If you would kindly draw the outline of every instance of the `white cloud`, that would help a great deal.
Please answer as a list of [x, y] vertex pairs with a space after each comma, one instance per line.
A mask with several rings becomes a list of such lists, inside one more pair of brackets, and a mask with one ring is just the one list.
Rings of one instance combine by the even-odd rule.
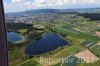
[[45, 0], [35, 0], [32, 4], [32, 6], [39, 7], [44, 7], [46, 3]]
[[12, 3], [21, 3], [25, 1], [26, 0], [12, 0]]
[[4, 3], [5, 6], [7, 6], [7, 3]]
[[12, 2], [8, 4], [6, 2], [4, 5], [5, 12], [15, 12], [24, 11], [32, 8], [31, 5], [31, 1], [19, 0], [12, 0]]
[[96, 2], [96, 0], [74, 0], [73, 4], [95, 4]]
[[[9, 12], [7, 11], [11, 12], [14, 11], [12, 12], [17, 11], [15, 12], [20, 11], [22, 11], [30, 9], [42, 8], [41, 7], [43, 8], [48, 7], [60, 7], [66, 5], [68, 5], [79, 4], [79, 6], [89, 4], [100, 4], [100, 0], [33, 0], [35, 1], [29, 0], [31, 1], [27, 0], [12, 0], [12, 2], [8, 4], [9, 3], [4, 3], [5, 9], [5, 11]], [[66, 6], [66, 7], [67, 7], [68, 6]], [[73, 7], [74, 7], [74, 6], [73, 5]]]
[[60, 6], [68, 4], [94, 4], [98, 3], [99, 0], [35, 0], [35, 2], [33, 2], [33, 6], [40, 7], [44, 7], [47, 6], [45, 7], [50, 6]]
[[42, 7], [47, 6], [45, 7], [50, 6], [60, 6], [64, 4], [66, 1], [67, 3], [67, 0], [63, 2], [62, 0], [35, 0], [35, 2], [33, 2], [33, 5], [37, 7]]

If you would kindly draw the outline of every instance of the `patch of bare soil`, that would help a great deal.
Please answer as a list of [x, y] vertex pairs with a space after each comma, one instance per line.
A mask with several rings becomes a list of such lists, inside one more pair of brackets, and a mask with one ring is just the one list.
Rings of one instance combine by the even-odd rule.
[[95, 33], [95, 37], [96, 36], [100, 37], [100, 32], [96, 31]]
[[100, 27], [100, 24], [96, 25], [99, 27]]
[[83, 59], [86, 63], [92, 63], [100, 59], [97, 57], [91, 52], [87, 49], [86, 50], [75, 55], [75, 57]]
[[100, 45], [100, 42], [98, 42], [97, 45]]

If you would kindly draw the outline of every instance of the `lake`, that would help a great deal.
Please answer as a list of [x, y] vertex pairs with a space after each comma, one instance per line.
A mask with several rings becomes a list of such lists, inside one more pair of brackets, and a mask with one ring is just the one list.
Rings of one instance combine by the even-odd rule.
[[24, 41], [25, 37], [17, 33], [12, 32], [8, 32], [7, 35], [7, 40], [13, 43], [19, 43]]
[[48, 33], [44, 35], [43, 34], [43, 38], [33, 43], [31, 43], [25, 47], [25, 54], [28, 55], [38, 55], [43, 54], [47, 52], [52, 51], [62, 46], [65, 46], [69, 44], [70, 43], [66, 41], [62, 39], [61, 39], [59, 35], [52, 33]]

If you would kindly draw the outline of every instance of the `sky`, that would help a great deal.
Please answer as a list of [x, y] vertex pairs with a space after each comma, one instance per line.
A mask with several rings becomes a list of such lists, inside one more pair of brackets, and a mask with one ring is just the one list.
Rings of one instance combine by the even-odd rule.
[[98, 7], [96, 8], [100, 7], [100, 0], [3, 0], [4, 2], [3, 1], [4, 5], [4, 8], [6, 13], [13, 12], [19, 12], [28, 10], [37, 9], [48, 9], [46, 8], [55, 9], [70, 9], [85, 8], [91, 8]]

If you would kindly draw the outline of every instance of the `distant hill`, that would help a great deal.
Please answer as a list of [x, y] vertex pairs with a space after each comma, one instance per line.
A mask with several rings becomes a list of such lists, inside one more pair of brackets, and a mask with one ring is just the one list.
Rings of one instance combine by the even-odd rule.
[[74, 14], [79, 13], [100, 13], [100, 8], [88, 8], [84, 9], [43, 9], [29, 10], [21, 12], [13, 13], [7, 13], [5, 14], [9, 16], [10, 15], [18, 16], [19, 15], [34, 15], [42, 13], [49, 14], [50, 13], [54, 13], [65, 14], [70, 13], [68, 14], [72, 13], [70, 14], [76, 13]]
[[37, 9], [35, 10], [29, 10], [21, 12], [13, 13], [8, 13], [5, 15], [33, 15], [43, 13], [53, 13], [59, 11], [56, 9]]

